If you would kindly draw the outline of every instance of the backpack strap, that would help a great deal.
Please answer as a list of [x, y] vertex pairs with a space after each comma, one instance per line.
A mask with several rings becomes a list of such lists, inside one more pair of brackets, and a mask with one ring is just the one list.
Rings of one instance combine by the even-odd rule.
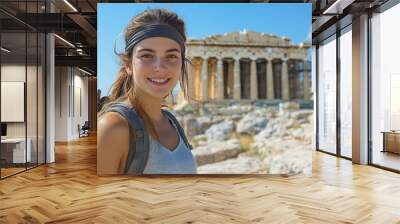
[[[129, 145], [129, 150], [124, 173], [127, 174], [142, 174], [145, 167], [148, 159], [149, 149], [149, 136], [144, 127], [143, 122], [134, 109], [123, 103], [113, 103], [108, 111], [117, 112], [121, 115], [128, 121], [129, 125], [130, 134]], [[135, 134], [133, 137], [133, 128]], [[135, 145], [133, 145], [133, 141], [135, 141]]]
[[177, 128], [180, 136], [182, 137], [187, 147], [191, 150], [193, 149], [192, 145], [188, 142], [187, 138], [183, 129], [179, 123], [174, 115], [168, 110], [163, 108], [162, 110], [166, 116], [172, 120]]

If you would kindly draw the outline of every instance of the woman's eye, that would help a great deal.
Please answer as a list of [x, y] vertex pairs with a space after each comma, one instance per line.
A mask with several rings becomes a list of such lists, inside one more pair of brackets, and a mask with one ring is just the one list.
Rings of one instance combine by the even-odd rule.
[[141, 58], [152, 58], [153, 56], [149, 54], [144, 54], [146, 55], [142, 55]]
[[175, 55], [168, 55], [167, 58], [179, 58]]

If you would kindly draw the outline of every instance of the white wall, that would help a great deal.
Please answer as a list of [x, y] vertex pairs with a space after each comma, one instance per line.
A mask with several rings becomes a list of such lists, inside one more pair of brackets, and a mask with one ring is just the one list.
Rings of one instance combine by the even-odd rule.
[[55, 104], [56, 108], [55, 112], [56, 126], [56, 132], [55, 141], [67, 141], [79, 138], [78, 128], [78, 124], [83, 125], [88, 119], [88, 78], [83, 76], [84, 74], [75, 68], [69, 67], [56, 67], [56, 85]]
[[[24, 63], [24, 65], [12, 64], [3, 64], [1, 67], [1, 81], [20, 82], [25, 82], [26, 68]], [[23, 122], [7, 122], [8, 126], [7, 124], [7, 135], [10, 137], [25, 137], [25, 123]], [[1, 110], [6, 110], [9, 108], [1, 108]], [[28, 67], [28, 71], [29, 70], [33, 69], [29, 66]], [[24, 108], [21, 109], [24, 110]], [[4, 97], [3, 95], [2, 98]]]
[[[45, 156], [45, 141], [44, 136], [45, 132], [44, 127], [45, 123], [44, 116], [44, 87], [42, 68], [41, 66], [20, 64], [14, 63], [2, 64], [1, 68], [2, 82], [2, 87], [3, 87], [4, 82], [22, 82], [26, 83], [26, 99], [24, 100], [25, 96], [21, 96], [22, 102], [18, 102], [21, 105], [17, 108], [12, 108], [12, 106], [1, 107], [2, 113], [20, 113], [21, 121], [15, 122], [7, 122], [7, 137], [12, 138], [24, 138], [25, 134], [30, 141], [30, 144], [32, 159], [31, 161], [36, 162], [37, 157], [39, 159], [38, 163], [44, 163]], [[2, 88], [2, 94], [2, 99], [12, 100], [12, 97], [6, 95], [11, 92], [5, 92], [6, 89]], [[24, 89], [17, 90], [20, 94], [24, 94]], [[10, 104], [17, 104], [13, 100]], [[26, 121], [24, 115], [26, 111]]]
[[1, 122], [24, 122], [24, 104], [25, 82], [9, 82], [1, 81]]
[[[22, 82], [26, 82], [25, 78], [26, 74], [26, 70], [30, 75], [34, 70], [36, 74], [36, 68], [32, 66], [28, 66], [17, 64], [3, 64], [1, 67], [1, 81], [8, 81], [15, 82], [13, 81]], [[25, 130], [26, 122], [7, 122], [7, 137], [25, 137]], [[32, 97], [36, 99], [36, 90], [32, 93], [28, 91], [27, 95], [29, 99], [27, 99], [30, 103]], [[32, 114], [28, 113], [28, 121], [30, 122], [33, 120], [31, 116]], [[9, 108], [1, 108], [1, 110], [6, 110]], [[32, 127], [31, 123], [28, 128]], [[28, 135], [29, 138], [29, 132]]]
[[68, 93], [69, 80], [68, 73], [68, 67], [56, 67], [55, 70], [55, 98], [55, 141], [67, 141], [68, 132], [67, 127], [68, 127], [67, 123], [68, 119], [68, 106], [69, 108], [68, 101], [69, 100]]

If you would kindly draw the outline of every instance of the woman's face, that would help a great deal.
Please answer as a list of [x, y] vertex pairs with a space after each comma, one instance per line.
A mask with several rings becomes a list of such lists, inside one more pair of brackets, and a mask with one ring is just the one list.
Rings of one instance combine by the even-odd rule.
[[151, 37], [153, 38], [148, 38], [140, 42], [133, 48], [132, 61], [132, 72], [136, 90], [156, 98], [164, 98], [175, 86], [181, 74], [182, 64], [181, 48], [178, 43], [168, 38], [160, 37]]

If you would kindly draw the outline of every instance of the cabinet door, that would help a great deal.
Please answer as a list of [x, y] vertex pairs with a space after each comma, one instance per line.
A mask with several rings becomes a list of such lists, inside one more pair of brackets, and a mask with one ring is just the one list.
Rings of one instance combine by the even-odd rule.
[[400, 144], [400, 134], [394, 133], [386, 133], [386, 151], [390, 152], [399, 153], [400, 153], [400, 148], [399, 150]]
[[12, 144], [5, 143], [1, 143], [1, 158], [0, 158], [2, 165], [2, 167], [6, 167], [6, 164], [11, 164], [13, 161], [13, 149]]

